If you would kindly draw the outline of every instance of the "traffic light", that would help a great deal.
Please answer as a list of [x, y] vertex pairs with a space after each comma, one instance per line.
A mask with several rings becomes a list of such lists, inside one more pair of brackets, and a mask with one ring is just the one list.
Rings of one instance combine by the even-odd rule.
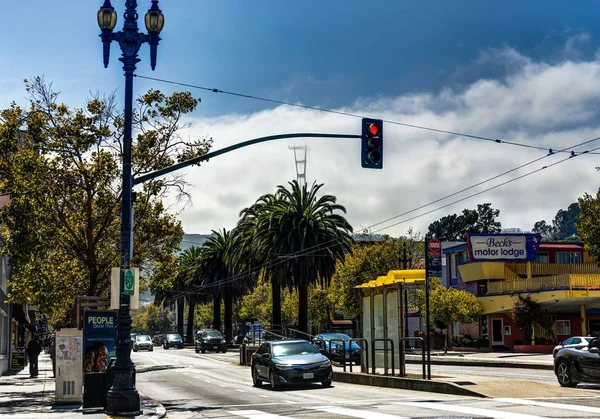
[[364, 118], [362, 120], [361, 161], [362, 168], [382, 169], [383, 165], [383, 120]]

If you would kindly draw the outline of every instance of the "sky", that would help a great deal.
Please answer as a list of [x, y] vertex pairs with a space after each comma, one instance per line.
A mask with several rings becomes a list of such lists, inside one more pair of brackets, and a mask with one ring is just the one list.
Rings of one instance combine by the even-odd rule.
[[[325, 184], [321, 191], [337, 196], [356, 232], [365, 230], [399, 236], [410, 228], [423, 234], [432, 221], [487, 202], [500, 211], [502, 227], [531, 230], [537, 220], [551, 221], [559, 209], [565, 209], [585, 193], [596, 194], [600, 185], [600, 141], [589, 141], [600, 136], [600, 3], [593, 1], [498, 2], [464, 1], [304, 0], [300, 2], [223, 0], [164, 0], [158, 3], [166, 18], [155, 71], [150, 70], [148, 45], [141, 46], [137, 75], [196, 86], [212, 88], [345, 113], [351, 116], [293, 107], [135, 77], [134, 90], [138, 95], [152, 88], [166, 93], [187, 90], [203, 101], [187, 119], [192, 126], [180, 135], [191, 138], [213, 137], [213, 150], [254, 138], [285, 133], [306, 132], [360, 134], [360, 116], [384, 119], [384, 167], [381, 171], [360, 168], [360, 139], [313, 139], [270, 142], [240, 149], [184, 171], [193, 200], [185, 206], [168, 197], [169, 210], [177, 214], [186, 233], [203, 233], [236, 226], [240, 210], [251, 205], [259, 197], [296, 178], [293, 146], [308, 146], [306, 180]], [[21, 0], [3, 5], [4, 22], [0, 29], [0, 108], [27, 103], [22, 79], [44, 75], [68, 106], [81, 107], [91, 93], [115, 91], [122, 105], [124, 81], [118, 45], [113, 43], [109, 67], [104, 69], [96, 13], [104, 0]], [[125, 0], [112, 0], [119, 17], [116, 30], [122, 29]], [[141, 28], [150, 0], [138, 0]], [[400, 125], [416, 125], [453, 134]], [[503, 140], [495, 142], [457, 134]], [[548, 149], [569, 151], [549, 155]]]

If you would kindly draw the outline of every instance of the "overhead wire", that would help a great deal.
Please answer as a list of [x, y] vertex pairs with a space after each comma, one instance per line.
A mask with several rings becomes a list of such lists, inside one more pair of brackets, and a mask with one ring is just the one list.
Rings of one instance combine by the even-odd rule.
[[[406, 222], [416, 219], [447, 207], [474, 197], [542, 171], [546, 169], [557, 165], [583, 154], [592, 154], [593, 151], [600, 150], [600, 146], [589, 150], [584, 151], [578, 154], [571, 154], [570, 156], [517, 177], [485, 189], [431, 210], [383, 227], [370, 233], [374, 234]], [[178, 293], [164, 301], [171, 301], [186, 295], [193, 294], [202, 289], [213, 287], [236, 281], [241, 279], [250, 275], [257, 275], [260, 271], [274, 267], [281, 263], [285, 263], [285, 260], [275, 261], [271, 261], [254, 268], [248, 272], [231, 276], [222, 280], [206, 285], [201, 284], [196, 288], [189, 289]], [[371, 225], [365, 228], [366, 231], [373, 227], [395, 219], [439, 202], [453, 196], [476, 187], [539, 161], [554, 154], [548, 154], [548, 155], [538, 158], [498, 175], [459, 191], [438, 199], [427, 204], [377, 223]], [[323, 243], [286, 256], [286, 259], [305, 256], [325, 249], [331, 244], [338, 240], [334, 239]], [[600, 140], [600, 136], [594, 138], [561, 150], [564, 151]]]
[[[359, 114], [325, 108], [320, 108], [315, 106], [305, 105], [253, 95], [224, 90], [186, 83], [169, 80], [165, 79], [134, 74], [134, 77], [169, 84], [217, 93], [271, 103], [275, 104], [288, 106], [328, 113], [356, 118], [364, 118], [364, 116]], [[546, 151], [550, 151], [550, 154], [565, 151], [554, 151], [550, 148], [500, 139], [496, 138], [441, 129], [386, 119], [382, 119], [383, 122], [404, 127], [451, 135], [473, 139], [534, 149]]]

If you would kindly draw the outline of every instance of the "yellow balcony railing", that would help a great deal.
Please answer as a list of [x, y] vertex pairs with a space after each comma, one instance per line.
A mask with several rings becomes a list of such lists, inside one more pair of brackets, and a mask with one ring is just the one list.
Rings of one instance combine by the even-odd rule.
[[[563, 264], [537, 263], [533, 262], [532, 265], [532, 275], [536, 276], [572, 274], [600, 274], [600, 268], [597, 264], [593, 263]], [[518, 275], [523, 276], [527, 275], [527, 263], [506, 263], [506, 267]]]
[[573, 274], [571, 275], [558, 275], [542, 277], [524, 278], [512, 281], [496, 281], [488, 283], [487, 294], [494, 294], [513, 293], [535, 291], [551, 290], [556, 289], [600, 289], [600, 274]]

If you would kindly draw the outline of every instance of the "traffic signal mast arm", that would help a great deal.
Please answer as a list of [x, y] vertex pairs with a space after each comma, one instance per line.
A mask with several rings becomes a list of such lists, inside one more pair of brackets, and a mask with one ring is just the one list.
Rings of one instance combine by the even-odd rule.
[[268, 141], [293, 138], [361, 138], [361, 135], [337, 134], [311, 133], [290, 133], [257, 138], [229, 146], [219, 150], [191, 159], [136, 177], [133, 180], [133, 185], [137, 185], [150, 180], [198, 163], [223, 154], [248, 146]]

